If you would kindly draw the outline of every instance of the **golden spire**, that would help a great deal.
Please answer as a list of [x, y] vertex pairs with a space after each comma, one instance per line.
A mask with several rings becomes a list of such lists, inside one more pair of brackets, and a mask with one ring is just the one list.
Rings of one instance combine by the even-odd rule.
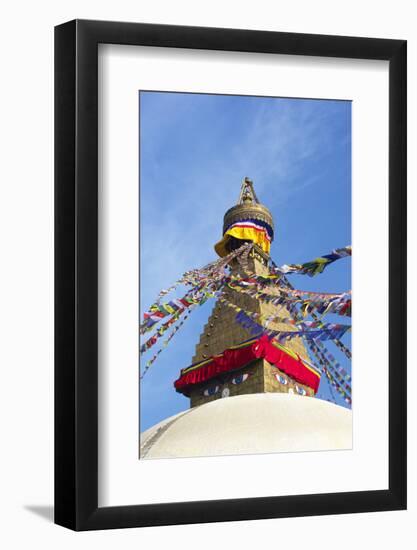
[[259, 201], [254, 190], [253, 182], [249, 177], [245, 177], [242, 183], [238, 203], [236, 204], [242, 204], [250, 202], [251, 203], [259, 203]]
[[253, 182], [250, 178], [245, 177], [242, 182], [238, 201], [236, 205], [226, 211], [224, 216], [223, 231], [223, 237], [214, 247], [218, 255], [223, 257], [236, 248], [240, 246], [245, 242], [252, 241], [259, 246], [267, 258], [269, 255], [270, 245], [273, 239], [274, 232], [272, 215], [268, 208], [259, 202], [253, 186]]
[[226, 211], [224, 217], [223, 234], [231, 224], [247, 219], [252, 219], [259, 220], [268, 224], [273, 230], [274, 226], [272, 215], [267, 207], [260, 203], [254, 189], [253, 181], [246, 176], [242, 182], [238, 201], [236, 205]]

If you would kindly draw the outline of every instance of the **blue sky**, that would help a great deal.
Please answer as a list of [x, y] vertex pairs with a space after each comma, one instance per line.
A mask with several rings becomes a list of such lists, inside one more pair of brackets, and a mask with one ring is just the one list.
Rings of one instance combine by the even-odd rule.
[[[242, 179], [247, 176], [253, 180], [258, 197], [272, 212], [275, 225], [275, 239], [271, 248], [271, 256], [278, 265], [286, 263], [301, 263], [351, 243], [351, 103], [347, 101], [318, 100], [156, 92], [140, 92], [140, 305], [141, 315], [154, 301], [159, 291], [173, 283], [188, 269], [202, 266], [217, 258], [212, 245], [221, 238], [224, 211], [237, 203]], [[161, 420], [188, 408], [190, 400], [174, 391], [173, 384], [181, 369], [189, 365], [201, 332], [214, 303], [209, 301], [193, 313], [140, 382], [140, 430], [144, 430]], [[296, 288], [328, 292], [341, 292], [351, 288], [351, 259], [342, 259], [328, 267], [324, 273], [315, 277], [291, 275], [290, 280]], [[327, 347], [347, 369], [351, 366], [330, 342]], [[323, 380], [318, 393], [319, 398], [330, 398], [328, 384]], [[141, 358], [142, 366], [162, 344], [163, 338]], [[328, 321], [349, 323], [351, 319], [328, 315]], [[344, 342], [350, 346], [350, 337], [344, 337]]]

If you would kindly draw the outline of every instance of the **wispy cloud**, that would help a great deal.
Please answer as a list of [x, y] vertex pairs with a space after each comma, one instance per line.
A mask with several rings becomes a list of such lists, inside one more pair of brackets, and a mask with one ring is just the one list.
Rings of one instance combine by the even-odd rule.
[[[241, 179], [246, 175], [254, 179], [258, 196], [267, 198], [270, 209], [286, 202], [317, 181], [319, 175], [313, 172], [306, 177], [305, 168], [309, 161], [320, 164], [333, 147], [332, 132], [333, 114], [332, 105], [323, 106], [312, 100], [239, 99], [237, 110], [232, 104], [233, 98], [218, 96], [199, 96], [184, 94], [146, 94], [146, 98], [142, 100], [141, 153], [142, 160], [141, 173], [142, 198], [141, 219], [142, 304], [149, 304], [150, 296], [180, 276], [182, 272], [193, 266], [203, 265], [214, 258], [213, 244], [221, 237], [222, 217], [225, 210], [236, 203]], [[239, 132], [236, 128], [237, 116], [239, 121]]]

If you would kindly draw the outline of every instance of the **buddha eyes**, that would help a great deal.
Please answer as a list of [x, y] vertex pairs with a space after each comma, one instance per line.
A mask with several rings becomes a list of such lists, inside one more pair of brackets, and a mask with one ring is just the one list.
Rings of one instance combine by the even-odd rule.
[[245, 373], [236, 376], [232, 378], [231, 382], [235, 385], [241, 384], [242, 382], [246, 381], [249, 376], [249, 373]]
[[277, 373], [276, 372], [275, 377], [279, 383], [283, 385], [287, 385], [288, 384], [288, 380], [283, 376]]
[[[230, 379], [230, 382], [235, 385], [238, 385], [246, 381], [251, 373], [244, 373], [237, 375]], [[212, 396], [218, 393], [220, 389], [220, 385], [213, 385], [203, 390], [202, 395], [206, 396], [207, 397]]]
[[[288, 385], [288, 380], [283, 376], [281, 374], [275, 373], [274, 375], [276, 379], [280, 384], [284, 385]], [[296, 385], [295, 386], [295, 390], [298, 394], [303, 396], [307, 395], [307, 393], [305, 389], [300, 386]], [[290, 388], [289, 393], [293, 393], [293, 392], [292, 388], [291, 390]]]
[[207, 388], [203, 391], [203, 395], [206, 396], [210, 396], [215, 395], [219, 390], [220, 388], [217, 384], [216, 386], [212, 386], [208, 388]]

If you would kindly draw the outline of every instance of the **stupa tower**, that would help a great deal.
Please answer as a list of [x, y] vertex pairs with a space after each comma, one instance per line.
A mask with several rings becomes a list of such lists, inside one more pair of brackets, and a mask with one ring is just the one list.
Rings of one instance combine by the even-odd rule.
[[[246, 293], [228, 289], [224, 291], [223, 300], [217, 301], [197, 344], [191, 366], [182, 370], [180, 380], [192, 381], [184, 385], [176, 384], [177, 390], [189, 397], [191, 407], [199, 406], [210, 401], [236, 395], [262, 393], [293, 393], [301, 395], [314, 396], [314, 384], [303, 383], [312, 376], [308, 353], [301, 339], [297, 337], [288, 340], [283, 347], [276, 343], [272, 355], [265, 354], [269, 357], [274, 356], [273, 364], [263, 356], [254, 359], [249, 352], [248, 360], [245, 364], [245, 350], [258, 343], [260, 335], [252, 335], [236, 321], [236, 310], [233, 305], [246, 311], [268, 316], [273, 315], [283, 320], [291, 317], [285, 306], [277, 306], [250, 296]], [[245, 178], [242, 183], [238, 202], [224, 214], [223, 239], [214, 246], [217, 254], [222, 257], [239, 248], [246, 242], [252, 242], [253, 246], [245, 262], [235, 259], [230, 262], [231, 274], [248, 277], [254, 274], [264, 276], [269, 274], [268, 266], [270, 246], [274, 236], [274, 223], [271, 212], [257, 199], [252, 180]], [[221, 355], [230, 357], [230, 368], [224, 367], [222, 373], [209, 368], [215, 357]], [[298, 330], [292, 326], [282, 322], [271, 322], [267, 328], [281, 331]], [[275, 360], [277, 352], [283, 360]], [[278, 293], [278, 289], [267, 292]], [[302, 375], [305, 368], [306, 376]]]

